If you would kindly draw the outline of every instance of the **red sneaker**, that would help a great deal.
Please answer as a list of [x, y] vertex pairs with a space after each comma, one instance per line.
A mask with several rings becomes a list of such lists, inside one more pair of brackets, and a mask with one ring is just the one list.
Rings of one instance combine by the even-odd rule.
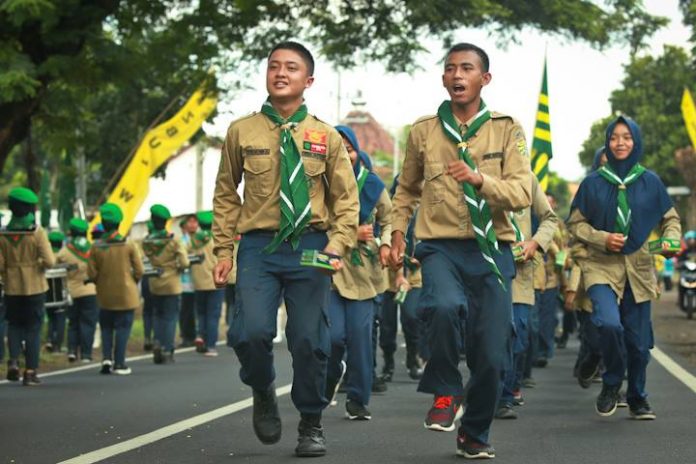
[[462, 418], [464, 412], [462, 407], [463, 397], [459, 396], [435, 396], [434, 402], [426, 417], [424, 424], [425, 428], [435, 431], [440, 431], [449, 432], [454, 430], [456, 421]]

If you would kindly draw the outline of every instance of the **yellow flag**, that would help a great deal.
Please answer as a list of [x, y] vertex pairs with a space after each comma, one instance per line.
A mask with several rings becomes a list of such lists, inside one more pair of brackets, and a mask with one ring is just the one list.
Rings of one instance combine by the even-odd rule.
[[[109, 196], [107, 201], [119, 205], [123, 212], [124, 217], [120, 227], [120, 233], [124, 235], [128, 233], [139, 210], [148, 194], [149, 188], [149, 179], [161, 165], [165, 163], [175, 152], [199, 130], [203, 123], [216, 107], [217, 97], [213, 94], [206, 95], [204, 89], [197, 89], [183, 107], [170, 119], [147, 132], [118, 183]], [[91, 224], [91, 228], [102, 220], [97, 213]]]
[[683, 116], [688, 133], [694, 148], [696, 148], [696, 107], [689, 91], [685, 87], [681, 105]]

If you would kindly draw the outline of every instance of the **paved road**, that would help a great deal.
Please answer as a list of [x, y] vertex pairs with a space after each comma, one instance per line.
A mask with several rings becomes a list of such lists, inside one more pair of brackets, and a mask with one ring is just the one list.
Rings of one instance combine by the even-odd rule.
[[[192, 353], [179, 354], [175, 365], [157, 366], [146, 360], [131, 362], [135, 374], [128, 377], [102, 376], [91, 370], [45, 378], [45, 384], [37, 388], [23, 388], [13, 384], [0, 384], [0, 463], [50, 463], [59, 462], [130, 440], [186, 419], [235, 403], [242, 409], [251, 392], [238, 380], [237, 371], [239, 365], [232, 351], [222, 347], [220, 357], [211, 360]], [[520, 419], [511, 421], [495, 421], [491, 438], [498, 455], [496, 462], [521, 464], [568, 463], [696, 463], [696, 442], [694, 435], [696, 404], [694, 393], [654, 360], [649, 367], [650, 400], [658, 415], [656, 422], [629, 421], [627, 410], [621, 410], [611, 418], [603, 419], [595, 414], [593, 406], [599, 385], [587, 390], [580, 389], [570, 373], [577, 346], [572, 346], [557, 355], [548, 368], [535, 371], [538, 387], [526, 392], [526, 404], [519, 408]], [[422, 421], [432, 399], [415, 391], [416, 384], [408, 378], [402, 367], [386, 394], [374, 396], [371, 405], [373, 420], [369, 422], [349, 422], [343, 418], [343, 402], [325, 412], [324, 424], [328, 439], [329, 453], [321, 462], [340, 463], [446, 463], [455, 461], [455, 433], [432, 433], [423, 428]], [[284, 420], [284, 435], [278, 446], [263, 446], [255, 439], [251, 426], [251, 408], [246, 408], [133, 450], [104, 459], [110, 463], [259, 463], [297, 462], [292, 453], [295, 445], [297, 417], [288, 394], [280, 397], [281, 414]], [[287, 350], [277, 346], [278, 388], [290, 383], [290, 364]]]

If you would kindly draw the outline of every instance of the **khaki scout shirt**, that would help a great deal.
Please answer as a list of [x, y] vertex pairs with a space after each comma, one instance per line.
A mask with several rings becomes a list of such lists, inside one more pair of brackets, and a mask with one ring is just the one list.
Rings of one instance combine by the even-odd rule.
[[[415, 235], [419, 240], [451, 238], [458, 239], [471, 239], [475, 238], [462, 187], [453, 177], [447, 174], [448, 164], [459, 159], [457, 146], [447, 137], [437, 116], [430, 116], [418, 120], [412, 127], [409, 135], [404, 162], [398, 187], [393, 200], [394, 206], [393, 230], [405, 233], [419, 200], [421, 204], [421, 210], [417, 217]], [[477, 193], [487, 201], [490, 208], [497, 237], [500, 241], [515, 242], [515, 234], [507, 212], [521, 210], [531, 205], [531, 170], [523, 131], [520, 125], [510, 117], [492, 112], [491, 117], [468, 142], [470, 155], [483, 177], [483, 184]], [[473, 118], [466, 122], [465, 127], [473, 123]]]
[[203, 256], [203, 261], [199, 264], [195, 264], [191, 265], [191, 275], [195, 291], [200, 291], [217, 290], [213, 278], [213, 269], [217, 263], [217, 259], [213, 253], [213, 242], [212, 238], [204, 245], [198, 248], [195, 248], [192, 240], [189, 246], [189, 253]]
[[[532, 188], [532, 206], [514, 213], [516, 221], [525, 239], [529, 237], [538, 244], [543, 252], [547, 251], [551, 244], [559, 223], [557, 215], [551, 208], [546, 196], [534, 174], [531, 178]], [[512, 284], [513, 303], [534, 305], [535, 299], [533, 278], [535, 262], [531, 259], [523, 263], [516, 263], [517, 272]], [[536, 232], [532, 237], [532, 213], [539, 219], [539, 226]]]
[[360, 301], [370, 299], [385, 291], [388, 283], [384, 278], [385, 274], [379, 261], [379, 248], [384, 245], [391, 246], [391, 203], [388, 193], [385, 188], [380, 196], [373, 212], [375, 223], [380, 225], [380, 246], [376, 241], [372, 241], [367, 244], [375, 255], [374, 262], [362, 252], [361, 256], [364, 266], [356, 266], [351, 263], [351, 249], [343, 255], [343, 268], [333, 275], [333, 284], [340, 295], [347, 299]]
[[4, 285], [4, 291], [6, 295], [19, 296], [26, 296], [44, 293], [49, 289], [45, 276], [45, 270], [55, 264], [55, 258], [44, 229], [38, 228], [34, 231], [20, 234], [9, 233], [0, 235], [0, 271]]
[[[606, 249], [606, 242], [609, 232], [598, 230], [591, 226], [581, 212], [576, 209], [572, 212], [568, 222], [568, 229], [575, 238], [587, 245], [587, 259], [579, 260], [586, 289], [598, 284], [609, 284], [616, 294], [618, 299], [622, 298], [627, 280], [630, 284], [637, 304], [657, 298], [657, 281], [654, 269], [654, 261], [648, 250], [648, 240], [642, 248], [629, 255], [611, 252]], [[681, 228], [678, 214], [672, 207], [663, 217], [660, 227], [662, 237], [679, 240], [681, 236]]]
[[575, 299], [574, 304], [575, 308], [591, 313], [592, 311], [592, 303], [586, 293], [582, 276], [582, 271], [580, 266], [578, 263], [574, 263], [571, 268], [570, 274], [565, 291], [568, 292], [570, 291], [575, 292]]
[[[212, 229], [214, 237], [214, 252], [219, 259], [232, 259], [235, 235], [257, 229], [276, 231], [280, 228], [280, 127], [260, 112], [232, 122], [228, 130], [222, 153], [213, 201], [214, 211], [214, 221]], [[309, 189], [312, 214], [310, 225], [317, 229], [328, 231], [329, 242], [327, 246], [342, 254], [354, 246], [357, 233], [359, 209], [357, 185], [350, 161], [340, 136], [334, 128], [309, 115], [293, 129], [293, 138], [300, 152]], [[244, 203], [236, 191], [244, 175]]]
[[93, 245], [88, 263], [88, 277], [96, 283], [97, 298], [100, 308], [110, 310], [133, 310], [140, 306], [140, 295], [137, 284], [142, 277], [144, 270], [141, 256], [137, 246], [129, 241], [118, 243], [107, 243], [99, 241]]
[[86, 296], [96, 295], [96, 286], [92, 283], [85, 284], [85, 281], [88, 280], [88, 262], [85, 260], [75, 255], [76, 254], [66, 247], [63, 247], [56, 256], [57, 263], [76, 265], [78, 269], [72, 270], [68, 270], [67, 275], [68, 290], [71, 297], [74, 299]]
[[561, 272], [556, 265], [556, 258], [559, 252], [564, 249], [564, 237], [561, 231], [564, 226], [560, 222], [558, 227], [553, 236], [553, 240], [545, 252], [538, 251], [535, 255], [534, 260], [535, 264], [534, 271], [534, 289], [544, 291], [548, 289], [552, 289], [558, 287], [561, 281], [559, 276]]
[[[183, 270], [189, 266], [189, 262], [188, 255], [182, 241], [174, 237], [167, 239], [158, 239], [168, 241], [160, 253], [144, 252], [154, 268], [160, 268], [164, 272], [159, 276], [149, 276], [149, 286], [151, 294], [160, 296], [167, 295], [177, 295], [182, 293], [181, 279], [180, 275]], [[148, 248], [144, 246], [144, 251]]]

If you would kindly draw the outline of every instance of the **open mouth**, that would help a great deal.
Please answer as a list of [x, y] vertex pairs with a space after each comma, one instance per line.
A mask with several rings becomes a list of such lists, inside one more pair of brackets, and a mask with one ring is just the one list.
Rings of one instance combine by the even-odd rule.
[[281, 89], [279, 88], [284, 88], [288, 86], [288, 83], [286, 82], [278, 81], [280, 82], [276, 82], [272, 85], [276, 88]]
[[452, 91], [455, 95], [459, 95], [464, 93], [466, 91], [466, 87], [464, 85], [460, 84], [454, 84], [452, 87]]

